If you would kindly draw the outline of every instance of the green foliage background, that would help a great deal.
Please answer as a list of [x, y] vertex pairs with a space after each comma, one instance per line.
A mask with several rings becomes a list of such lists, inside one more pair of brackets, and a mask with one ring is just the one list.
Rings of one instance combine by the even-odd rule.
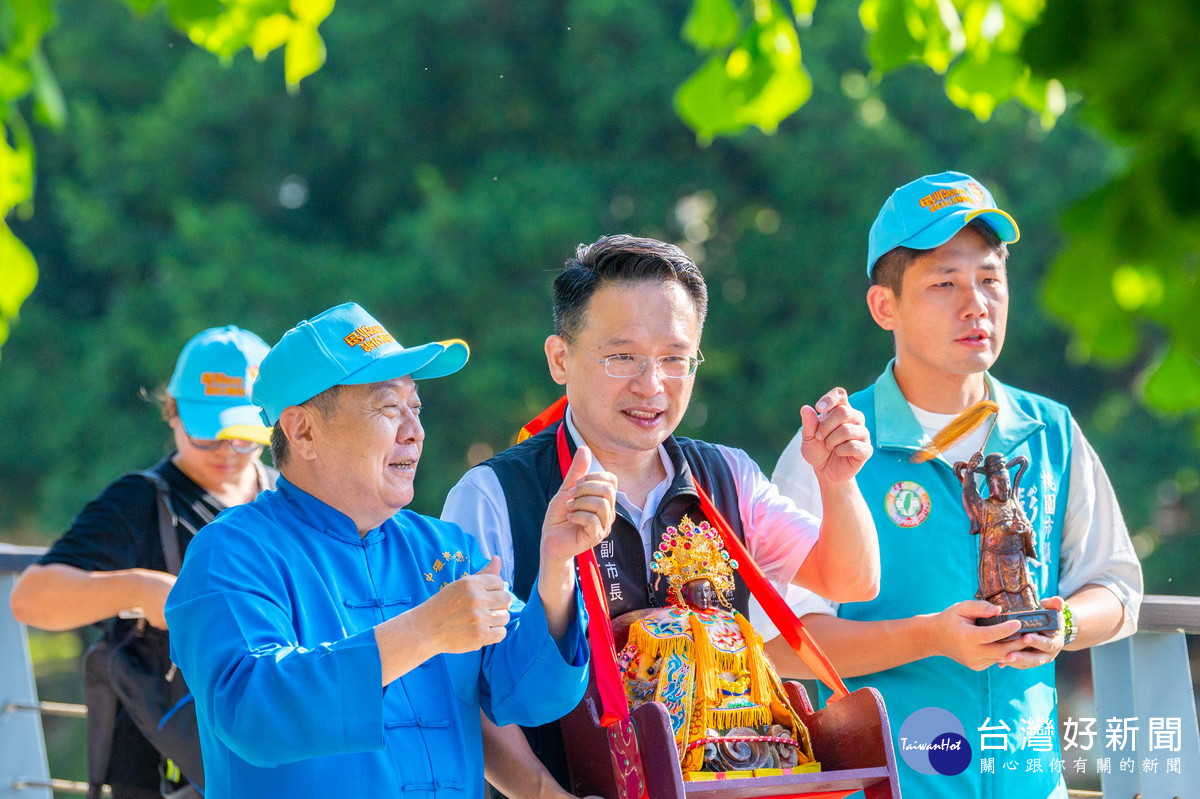
[[[682, 242], [708, 276], [712, 300], [696, 397], [681, 432], [744, 447], [769, 471], [798, 423], [798, 408], [834, 384], [856, 390], [874, 379], [890, 355], [890, 340], [865, 313], [865, 232], [893, 187], [924, 173], [957, 167], [985, 181], [1022, 226], [1011, 260], [1013, 299], [1008, 345], [995, 374], [1070, 404], [1108, 467], [1144, 560], [1150, 591], [1199, 595], [1195, 430], [1184, 418], [1150, 415], [1127, 389], [1154, 357], [1127, 347], [1127, 366], [1101, 371], [1068, 358], [1068, 338], [1042, 311], [1040, 283], [1064, 241], [1059, 215], [1139, 162], [1134, 151], [1101, 141], [1070, 109], [1053, 129], [1013, 102], [991, 109], [988, 125], [945, 101], [946, 78], [917, 66], [874, 80], [854, 5], [825, 2], [798, 35], [813, 95], [772, 137], [754, 130], [701, 147], [671, 109], [677, 91], [697, 69], [697, 52], [679, 36], [692, 4], [630, 0], [452, 0], [426, 5], [343, 0], [320, 28], [329, 59], [292, 94], [283, 90], [287, 46], [279, 46], [259, 65], [247, 49], [221, 63], [180, 34], [167, 13], [188, 3], [144, 3], [150, 15], [139, 20], [121, 3], [61, 0], [57, 30], [42, 46], [64, 97], [62, 128], [36, 127], [37, 213], [10, 219], [12, 230], [37, 258], [41, 279], [11, 332], [0, 371], [0, 540], [49, 544], [87, 500], [121, 472], [148, 465], [166, 452], [168, 431], [138, 391], [165, 383], [182, 343], [205, 326], [237, 323], [273, 342], [293, 323], [349, 298], [364, 304], [406, 344], [461, 335], [473, 345], [472, 362], [456, 376], [423, 384], [428, 435], [414, 508], [435, 515], [447, 490], [470, 465], [508, 444], [517, 427], [558, 395], [546, 372], [540, 344], [549, 331], [549, 284], [572, 247], [607, 233], [628, 232]], [[1114, 250], [1100, 252], [1094, 281], [1080, 268], [1055, 283], [1059, 310], [1107, 309], [1114, 271], [1126, 260]], [[1142, 260], [1120, 284], [1146, 307], [1155, 292]], [[75, 652], [67, 639], [51, 636], [39, 647]]]
[[280, 90], [280, 49], [260, 65], [246, 51], [223, 64], [182, 39], [161, 10], [138, 22], [120, 4], [61, 2], [59, 28], [45, 50], [69, 105], [63, 132], [36, 128], [40, 184], [37, 214], [13, 226], [41, 263], [41, 282], [11, 334], [0, 381], [0, 524], [26, 539], [51, 540], [89, 496], [120, 472], [149, 463], [163, 453], [167, 431], [137, 392], [165, 382], [181, 344], [202, 327], [235, 322], [273, 341], [293, 323], [347, 298], [360, 301], [408, 342], [462, 335], [474, 346], [469, 369], [425, 386], [430, 434], [415, 507], [436, 513], [445, 491], [474, 460], [507, 444], [515, 428], [556, 396], [540, 352], [549, 327], [548, 285], [572, 246], [618, 230], [682, 241], [701, 260], [713, 296], [703, 369], [684, 432], [744, 446], [768, 471], [797, 424], [798, 407], [835, 383], [855, 389], [871, 381], [889, 357], [890, 339], [871, 324], [863, 303], [865, 231], [889, 190], [919, 174], [954, 166], [984, 179], [1021, 223], [1024, 238], [1013, 248], [1013, 327], [998, 376], [1070, 403], [1109, 464], [1134, 530], [1145, 530], [1147, 550], [1191, 525], [1197, 479], [1184, 423], [1146, 415], [1121, 389], [1131, 372], [1096, 372], [1065, 360], [1066, 339], [1043, 316], [1035, 288], [1060, 243], [1057, 214], [1122, 168], [1122, 154], [1078, 125], [1071, 114], [1049, 132], [1016, 104], [1001, 105], [987, 126], [944, 102], [938, 77], [923, 69], [902, 70], [878, 86], [869, 80], [854, 9], [827, 4], [804, 35], [805, 62], [814, 79], [814, 97], [772, 137], [754, 131], [701, 148], [672, 112], [670, 99], [696, 57], [676, 34], [689, 9], [682, 0], [649, 6], [630, 0], [542, 1], [516, 11], [508, 3], [454, 0], [431, 7], [344, 1], [322, 27], [330, 60], [293, 95]]

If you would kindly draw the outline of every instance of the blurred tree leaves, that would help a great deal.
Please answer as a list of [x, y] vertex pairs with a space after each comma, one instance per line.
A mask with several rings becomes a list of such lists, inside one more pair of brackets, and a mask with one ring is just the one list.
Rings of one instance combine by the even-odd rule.
[[776, 0], [751, 0], [748, 20], [744, 26], [730, 0], [696, 0], [683, 29], [684, 38], [702, 52], [711, 53], [703, 66], [680, 86], [675, 97], [675, 107], [681, 118], [694, 129], [702, 142], [711, 141], [714, 136], [740, 133], [752, 124], [767, 133], [773, 133], [780, 122], [802, 106], [812, 94], [811, 79], [801, 63], [800, 45], [794, 21]]
[[[1044, 127], [1051, 127], [1067, 107], [1066, 85], [1083, 95], [1086, 116], [1104, 133], [1127, 148], [1125, 169], [1063, 218], [1069, 242], [1046, 279], [1044, 302], [1075, 331], [1070, 350], [1075, 357], [1119, 365], [1153, 351], [1140, 380], [1144, 400], [1167, 413], [1200, 409], [1200, 330], [1194, 322], [1200, 313], [1200, 120], [1200, 58], [1200, 5], [1160, 0], [1131, 4], [1118, 0], [947, 0], [864, 0], [858, 8], [875, 81], [909, 64], [922, 64], [944, 77], [945, 96], [983, 121], [989, 119], [1000, 104], [1013, 98], [1034, 112]], [[676, 110], [702, 141], [743, 131], [750, 124], [770, 133], [811, 96], [811, 81], [802, 63], [795, 23], [779, 5], [765, 0], [693, 0], [682, 37], [709, 57], [677, 91]], [[792, 8], [796, 20], [807, 26], [814, 3]]]
[[8, 4], [0, 4], [0, 345], [7, 339], [10, 323], [36, 284], [37, 270], [32, 254], [7, 225], [8, 214], [16, 210], [25, 215], [30, 214], [33, 191], [34, 160], [33, 140], [15, 103], [39, 85], [38, 104], [49, 120], [61, 108], [54, 105], [55, 92], [48, 87], [47, 71], [39, 50], [42, 36], [53, 23], [49, 0], [9, 0]]
[[[64, 125], [67, 106], [55, 76], [42, 52], [43, 39], [56, 23], [53, 0], [0, 0], [0, 346], [7, 339], [10, 324], [37, 283], [37, 268], [30, 250], [13, 234], [6, 221], [10, 212], [32, 213], [34, 146], [20, 109], [27, 98], [31, 98], [34, 119], [57, 129]], [[279, 46], [285, 49], [284, 78], [289, 91], [295, 91], [301, 81], [321, 68], [326, 58], [324, 42], [317, 29], [333, 10], [335, 0], [125, 0], [125, 4], [136, 13], [147, 16], [157, 8], [164, 8], [173, 26], [197, 45], [227, 59], [249, 47], [260, 61]]]
[[[1026, 30], [1040, 18], [1044, 0], [864, 0], [859, 7], [860, 21], [867, 34], [866, 50], [879, 81], [882, 75], [910, 64], [923, 64], [944, 77], [945, 96], [983, 121], [989, 119], [998, 105], [1013, 98], [1034, 111], [1048, 128], [1065, 111], [1066, 98], [1061, 84], [1056, 79], [1035, 77], [1019, 53]], [[811, 79], [802, 64], [798, 28], [808, 28], [817, 5], [815, 0], [794, 0], [790, 15], [780, 3], [768, 0], [693, 0], [681, 37], [707, 58], [697, 71], [680, 86], [675, 98], [676, 111], [704, 143], [719, 135], [735, 135], [753, 125], [769, 133], [807, 101], [812, 93]]]
[[[1064, 112], [1067, 100], [1061, 79], [1084, 94], [1092, 119], [1106, 133], [1130, 147], [1126, 172], [1064, 221], [1071, 242], [1046, 281], [1044, 301], [1074, 329], [1073, 355], [1119, 364], [1142, 352], [1140, 321], [1156, 324], [1151, 346], [1160, 351], [1144, 375], [1145, 399], [1164, 410], [1192, 407], [1176, 398], [1193, 396], [1200, 387], [1197, 370], [1179, 369], [1180, 359], [1200, 357], [1200, 344], [1190, 322], [1200, 306], [1196, 275], [1200, 236], [1199, 134], [1196, 114], [1200, 60], [1173, 57], [1199, 43], [1196, 5], [1153, 0], [1132, 5], [1111, 0], [985, 0], [864, 0], [858, 8], [874, 83], [909, 64], [923, 64], [941, 76], [946, 97], [981, 120], [988, 120], [999, 105], [1012, 98], [1033, 111], [1047, 128]], [[793, 0], [786, 9], [778, 0], [691, 0], [681, 37], [704, 57], [703, 63], [675, 91], [675, 111], [703, 143], [753, 127], [769, 133], [810, 99], [814, 85], [801, 57], [800, 31], [810, 27], [816, 0]], [[61, 127], [67, 105], [41, 50], [42, 39], [55, 23], [52, 0], [0, 0], [0, 122], [0, 249], [0, 341], [37, 277], [31, 254], [2, 222], [10, 212], [31, 213], [33, 150], [18, 107], [30, 95], [36, 120]], [[131, 9], [144, 15], [163, 8], [172, 26], [196, 44], [227, 60], [247, 48], [260, 60], [282, 47], [285, 83], [291, 91], [326, 62], [325, 42], [317, 29], [334, 10], [334, 0], [124, 0]], [[1131, 276], [1148, 275], [1162, 288], [1159, 298], [1141, 297]]]
[[1148, 0], [1133, 4], [1104, 0], [1055, 0], [1027, 38], [1024, 54], [1038, 74], [1060, 76], [1071, 89], [1083, 93], [1086, 118], [1124, 148], [1124, 167], [1107, 186], [1079, 203], [1063, 217], [1068, 240], [1046, 280], [1044, 295], [1047, 306], [1073, 329], [1072, 353], [1079, 358], [1119, 364], [1135, 360], [1143, 367], [1140, 379], [1147, 403], [1166, 412], [1195, 412], [1200, 406], [1200, 232], [1200, 68], [1200, 8], [1194, 3]]

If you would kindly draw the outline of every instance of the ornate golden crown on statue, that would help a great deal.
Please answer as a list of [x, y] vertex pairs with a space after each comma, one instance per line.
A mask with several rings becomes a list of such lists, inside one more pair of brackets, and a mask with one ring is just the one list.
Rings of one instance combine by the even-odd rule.
[[706, 578], [712, 582], [720, 602], [728, 607], [727, 595], [734, 591], [733, 571], [738, 565], [723, 547], [719, 533], [704, 520], [697, 526], [685, 515], [677, 527], [667, 527], [658, 550], [654, 552], [650, 569], [667, 578], [669, 585], [669, 600], [677, 604], [684, 604], [680, 590], [685, 584], [695, 579]]

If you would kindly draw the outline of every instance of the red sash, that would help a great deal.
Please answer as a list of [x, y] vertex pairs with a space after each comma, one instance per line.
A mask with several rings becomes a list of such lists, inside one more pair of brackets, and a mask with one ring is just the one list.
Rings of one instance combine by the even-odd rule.
[[[607, 728], [610, 756], [620, 799], [647, 799], [647, 784], [635, 730], [617, 663], [617, 656], [607, 602], [604, 595], [598, 564], [593, 551], [589, 549], [575, 556], [585, 608], [590, 619], [587, 632], [592, 655], [593, 674], [600, 700], [600, 726]], [[572, 460], [566, 438], [565, 420], [557, 432], [557, 452], [561, 473], [565, 478]], [[559, 410], [560, 415], [567, 404], [562, 401]]]

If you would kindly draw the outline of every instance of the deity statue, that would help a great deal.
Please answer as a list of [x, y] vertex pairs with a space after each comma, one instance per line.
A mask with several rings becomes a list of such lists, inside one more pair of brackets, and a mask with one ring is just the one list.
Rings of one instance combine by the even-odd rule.
[[[1043, 608], [1032, 580], [1027, 558], [1037, 559], [1033, 527], [1016, 497], [1019, 482], [1029, 464], [1025, 456], [1017, 456], [1006, 464], [1002, 455], [996, 452], [985, 457], [979, 451], [967, 462], [957, 462], [953, 470], [963, 486], [963, 501], [970, 523], [970, 534], [980, 536], [979, 587], [976, 597], [1000, 606], [1003, 611], [995, 617], [977, 620], [976, 624], [988, 626], [1015, 619], [1022, 621], [1022, 629], [1013, 637], [1032, 632], [1056, 632], [1059, 628], [1058, 611]], [[981, 496], [976, 483], [975, 474], [982, 474], [989, 490], [987, 499]], [[1015, 464], [1019, 469], [1010, 486], [1009, 471]]]
[[668, 527], [650, 568], [669, 581], [669, 605], [649, 612], [630, 625], [628, 643], [617, 658], [631, 709], [653, 700], [662, 703], [668, 712], [685, 780], [690, 772], [713, 772], [800, 768], [817, 772], [808, 731], [788, 700], [781, 681], [763, 651], [762, 639], [744, 616], [731, 607], [728, 597], [734, 589], [733, 570], [737, 565], [722, 545], [718, 532], [705, 521], [696, 526], [685, 516], [677, 527]]

